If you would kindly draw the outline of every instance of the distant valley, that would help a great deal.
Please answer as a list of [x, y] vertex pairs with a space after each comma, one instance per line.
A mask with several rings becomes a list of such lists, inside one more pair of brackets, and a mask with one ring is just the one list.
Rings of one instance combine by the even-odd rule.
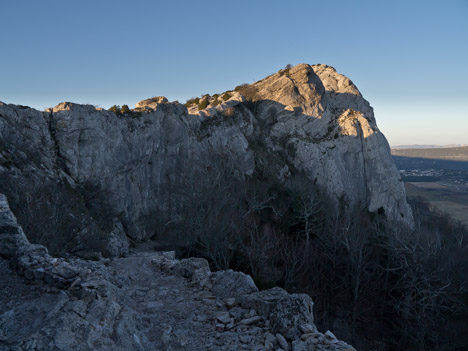
[[442, 212], [449, 214], [454, 218], [468, 225], [468, 146], [457, 146], [459, 147], [417, 148], [398, 149], [392, 148], [391, 152], [396, 165], [404, 182], [408, 198], [422, 198], [429, 202], [433, 207]]
[[443, 147], [433, 148], [429, 147], [425, 148], [392, 148], [392, 155], [405, 157], [418, 158], [432, 159], [439, 160], [468, 161], [468, 146], [459, 146], [457, 147]]
[[391, 149], [425, 149], [444, 148], [454, 148], [468, 146], [468, 144], [449, 144], [445, 145], [427, 144], [413, 144], [409, 145], [395, 145], [391, 146]]

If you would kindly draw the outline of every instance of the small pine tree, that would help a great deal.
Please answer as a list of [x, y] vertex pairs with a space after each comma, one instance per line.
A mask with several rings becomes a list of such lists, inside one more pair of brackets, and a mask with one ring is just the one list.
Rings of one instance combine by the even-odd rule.
[[113, 106], [109, 108], [109, 112], [110, 111], [116, 114], [116, 115], [120, 115], [121, 113], [121, 109], [119, 105], [113, 105]]
[[121, 113], [124, 114], [131, 114], [132, 112], [129, 108], [129, 106], [125, 104], [123, 105], [122, 105], [121, 109]]
[[203, 101], [202, 99], [198, 105], [198, 109], [200, 110], [204, 110], [203, 109], [207, 108], [208, 104], [209, 104], [207, 99], [203, 99]]

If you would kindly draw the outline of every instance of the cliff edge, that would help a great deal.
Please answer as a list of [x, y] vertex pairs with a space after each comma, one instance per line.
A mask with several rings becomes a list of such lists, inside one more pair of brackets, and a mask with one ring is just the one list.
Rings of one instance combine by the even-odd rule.
[[329, 198], [344, 207], [358, 206], [383, 215], [390, 222], [412, 225], [413, 221], [411, 210], [407, 203], [403, 184], [391, 157], [389, 145], [377, 126], [372, 108], [353, 83], [330, 66], [301, 64], [281, 71], [251, 85], [245, 84], [223, 94], [205, 95], [195, 104], [183, 105], [160, 97], [143, 100], [128, 115], [121, 115], [89, 105], [80, 105], [66, 102], [44, 112], [27, 107], [0, 103], [0, 173], [5, 180], [7, 175], [13, 184], [50, 184], [49, 188], [63, 183], [73, 189], [90, 184], [106, 194], [106, 198], [115, 208], [112, 223], [100, 226], [113, 235], [115, 245], [106, 249], [111, 256], [126, 251], [125, 237], [140, 241], [155, 235], [154, 230], [146, 225], [145, 221], [158, 207], [165, 206], [162, 194], [173, 178], [185, 176], [173, 172], [183, 160], [202, 160], [207, 152], [233, 160], [241, 173], [247, 176], [259, 174], [266, 178], [283, 182], [300, 173], [325, 192]]

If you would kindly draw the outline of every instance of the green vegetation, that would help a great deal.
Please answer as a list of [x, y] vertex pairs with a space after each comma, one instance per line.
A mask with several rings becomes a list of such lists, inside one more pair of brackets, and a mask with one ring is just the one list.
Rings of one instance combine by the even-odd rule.
[[186, 101], [186, 103], [184, 105], [188, 108], [194, 105], [198, 105], [200, 101], [200, 98], [199, 97], [195, 97], [193, 98], [192, 98]]
[[226, 101], [228, 100], [233, 96], [227, 92], [225, 93], [224, 93], [222, 97], [223, 101]]
[[235, 91], [239, 92], [241, 94], [246, 98], [247, 102], [255, 102], [261, 100], [257, 93], [257, 90], [254, 85], [250, 85], [245, 83], [240, 85], [235, 88]]
[[243, 83], [245, 84], [242, 84], [238, 86], [236, 86], [234, 90], [238, 92], [242, 93], [242, 91], [246, 89], [249, 85], [248, 83]]
[[129, 108], [129, 106], [125, 104], [120, 107], [120, 105], [114, 105], [108, 109], [110, 110], [108, 111], [112, 112], [118, 116], [127, 116], [136, 118], [137, 117], [141, 117], [143, 113], [139, 112], [133, 111]]
[[205, 98], [203, 100], [202, 99], [198, 105], [198, 109], [200, 110], [204, 110], [209, 104], [208, 100], [209, 99]]
[[109, 108], [109, 112], [110, 111], [116, 114], [116, 115], [120, 115], [121, 113], [121, 109], [119, 105], [113, 105], [113, 106]]
[[124, 104], [125, 105], [122, 105], [120, 112], [125, 115], [128, 114], [132, 114], [132, 111], [130, 110], [128, 105]]
[[128, 105], [124, 104], [121, 108], [119, 105], [113, 105], [113, 106], [109, 108], [109, 110], [118, 116], [124, 116], [137, 117], [141, 117], [141, 112], [136, 112], [131, 110]]

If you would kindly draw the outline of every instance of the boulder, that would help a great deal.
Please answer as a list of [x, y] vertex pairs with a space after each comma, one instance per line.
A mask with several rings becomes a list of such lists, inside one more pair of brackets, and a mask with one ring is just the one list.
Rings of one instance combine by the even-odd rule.
[[129, 251], [129, 242], [124, 229], [120, 222], [115, 222], [113, 230], [110, 233], [105, 247], [103, 251], [103, 257], [123, 257], [127, 255]]
[[135, 104], [135, 109], [140, 110], [156, 110], [157, 106], [160, 104], [168, 103], [168, 101], [166, 97], [162, 96], [159, 96], [155, 97], [143, 100], [140, 101]]
[[206, 276], [210, 274], [210, 270], [209, 265], [206, 259], [200, 258], [192, 258], [194, 257], [177, 261], [172, 267], [172, 271], [175, 275], [190, 279], [201, 279]]
[[305, 324], [313, 324], [313, 302], [309, 295], [303, 294], [289, 294], [284, 290], [280, 288], [274, 288], [265, 290], [259, 292], [243, 295], [240, 300], [242, 307], [255, 309], [259, 314], [269, 320], [273, 332], [281, 334], [291, 340], [295, 339], [301, 335], [300, 327]]
[[211, 275], [212, 289], [213, 293], [217, 296], [221, 298], [237, 298], [245, 294], [249, 294], [259, 291], [250, 275], [247, 275], [241, 272], [237, 272], [230, 270], [225, 271], [221, 271], [215, 272]]

